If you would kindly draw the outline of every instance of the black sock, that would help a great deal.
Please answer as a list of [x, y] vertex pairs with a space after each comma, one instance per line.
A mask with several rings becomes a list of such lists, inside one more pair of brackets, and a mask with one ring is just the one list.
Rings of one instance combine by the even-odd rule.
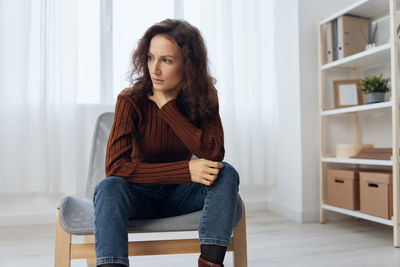
[[201, 257], [206, 260], [213, 263], [222, 265], [224, 260], [225, 255], [227, 248], [227, 247], [215, 245], [201, 245]]
[[125, 265], [119, 264], [103, 264], [99, 265], [99, 267], [125, 267]]

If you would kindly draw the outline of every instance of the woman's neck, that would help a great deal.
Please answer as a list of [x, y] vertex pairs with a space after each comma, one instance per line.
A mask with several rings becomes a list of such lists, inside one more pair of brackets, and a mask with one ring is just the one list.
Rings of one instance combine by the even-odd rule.
[[155, 97], [157, 99], [162, 100], [171, 99], [175, 99], [177, 97], [178, 91], [175, 89], [170, 90], [166, 91], [162, 91], [156, 90], [153, 89], [153, 97]]
[[153, 89], [153, 95], [148, 96], [148, 98], [155, 102], [159, 107], [160, 108], [165, 104], [170, 101], [174, 99], [176, 99], [178, 92], [177, 90], [159, 91]]

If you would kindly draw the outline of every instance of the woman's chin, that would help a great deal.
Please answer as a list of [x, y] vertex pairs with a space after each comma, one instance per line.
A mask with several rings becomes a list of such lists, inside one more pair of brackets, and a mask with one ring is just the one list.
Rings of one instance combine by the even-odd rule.
[[157, 84], [153, 83], [153, 89], [159, 91], [166, 91], [166, 89], [164, 85]]
[[153, 85], [153, 90], [157, 91], [161, 91], [159, 92], [164, 91], [165, 91], [165, 88], [161, 86], [155, 85]]

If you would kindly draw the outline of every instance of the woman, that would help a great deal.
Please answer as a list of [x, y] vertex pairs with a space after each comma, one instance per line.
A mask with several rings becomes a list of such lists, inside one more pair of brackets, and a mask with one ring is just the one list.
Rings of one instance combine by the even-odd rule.
[[[116, 105], [113, 124], [108, 141], [106, 157], [106, 178], [96, 186], [94, 197], [95, 217], [95, 245], [98, 266], [128, 266], [128, 244], [127, 221], [135, 219], [149, 219], [180, 215], [203, 209], [199, 224], [199, 237], [201, 252], [198, 262], [199, 266], [222, 266], [226, 250], [230, 243], [231, 234], [236, 218], [236, 206], [238, 195], [239, 175], [231, 165], [222, 161], [224, 156], [224, 135], [219, 113], [217, 93], [207, 67], [207, 54], [204, 42], [198, 29], [184, 21], [167, 19], [149, 28], [141, 39], [132, 57], [131, 87], [125, 89], [119, 94]], [[191, 159], [193, 154], [199, 159]]]

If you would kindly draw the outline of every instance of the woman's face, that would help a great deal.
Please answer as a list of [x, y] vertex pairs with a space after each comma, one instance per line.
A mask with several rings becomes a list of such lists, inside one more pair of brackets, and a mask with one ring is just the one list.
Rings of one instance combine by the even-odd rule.
[[183, 76], [183, 57], [181, 52], [181, 48], [177, 44], [177, 43], [168, 39], [162, 35], [156, 35], [151, 39], [148, 54], [148, 59], [147, 64], [150, 76], [152, 80], [153, 89], [165, 92], [172, 90], [178, 90]]

